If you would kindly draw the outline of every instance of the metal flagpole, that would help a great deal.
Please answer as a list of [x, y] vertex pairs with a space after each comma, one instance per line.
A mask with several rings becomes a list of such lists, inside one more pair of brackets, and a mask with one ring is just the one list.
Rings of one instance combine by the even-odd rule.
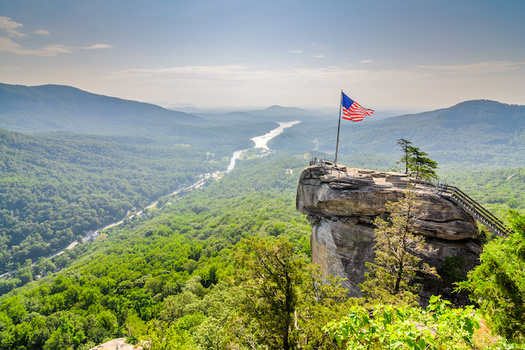
[[341, 110], [343, 95], [343, 90], [341, 90], [341, 97], [339, 106], [340, 106], [339, 114], [338, 127], [337, 135], [336, 148], [335, 159], [334, 164], [336, 167], [337, 163], [338, 153], [339, 135], [340, 133], [341, 115]]

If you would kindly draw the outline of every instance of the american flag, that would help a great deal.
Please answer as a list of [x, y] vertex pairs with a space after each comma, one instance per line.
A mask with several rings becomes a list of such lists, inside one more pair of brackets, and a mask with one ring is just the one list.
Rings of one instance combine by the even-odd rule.
[[343, 114], [342, 118], [348, 120], [355, 122], [362, 121], [364, 117], [372, 115], [374, 112], [373, 110], [364, 108], [356, 102], [343, 93], [342, 94], [342, 108]]

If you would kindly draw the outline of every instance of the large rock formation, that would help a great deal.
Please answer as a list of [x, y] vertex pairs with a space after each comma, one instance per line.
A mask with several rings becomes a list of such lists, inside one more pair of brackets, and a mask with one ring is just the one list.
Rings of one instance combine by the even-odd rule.
[[351, 296], [361, 296], [358, 285], [364, 281], [365, 263], [374, 261], [374, 228], [373, 221], [376, 216], [388, 217], [385, 206], [388, 201], [398, 201], [408, 186], [412, 187], [420, 206], [415, 222], [415, 233], [426, 236], [427, 249], [420, 256], [423, 261], [436, 268], [441, 277], [420, 276], [422, 287], [420, 293], [422, 305], [432, 295], [441, 295], [457, 304], [465, 304], [466, 297], [452, 292], [454, 282], [464, 275], [478, 263], [481, 247], [470, 238], [479, 235], [475, 219], [429, 184], [417, 182], [404, 174], [350, 168], [325, 162], [321, 162], [304, 169], [300, 177], [297, 193], [297, 209], [307, 215], [312, 227], [311, 245], [313, 264], [319, 264], [324, 275], [332, 274], [346, 279], [342, 284], [348, 289]]

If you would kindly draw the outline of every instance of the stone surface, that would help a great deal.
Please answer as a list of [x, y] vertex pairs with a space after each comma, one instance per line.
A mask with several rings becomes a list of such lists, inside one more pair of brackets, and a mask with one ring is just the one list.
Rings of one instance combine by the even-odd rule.
[[126, 339], [127, 338], [117, 338], [119, 339], [114, 339], [107, 342], [91, 349], [89, 350], [141, 350], [144, 348], [143, 347], [139, 345], [135, 346], [130, 344], [125, 343]]
[[[432, 185], [418, 182], [403, 174], [334, 166], [326, 161], [303, 169], [298, 185], [296, 205], [298, 210], [307, 215], [312, 227], [311, 245], [313, 263], [320, 265], [324, 275], [332, 274], [347, 279], [342, 283], [348, 289], [351, 296], [361, 296], [358, 285], [364, 281], [365, 263], [374, 260], [374, 230], [373, 221], [376, 216], [388, 217], [385, 206], [388, 201], [399, 201], [407, 187], [411, 186], [420, 205], [418, 214], [415, 219], [415, 233], [426, 236], [427, 250], [419, 257], [442, 273], [441, 279], [430, 276], [421, 276], [422, 289], [420, 295], [423, 301], [433, 294], [440, 294], [458, 304], [463, 304], [466, 300], [464, 296], [453, 294], [452, 277], [466, 273], [478, 263], [481, 247], [470, 238], [479, 235], [475, 219], [445, 196], [441, 196]], [[457, 262], [459, 267], [451, 273], [450, 262]]]

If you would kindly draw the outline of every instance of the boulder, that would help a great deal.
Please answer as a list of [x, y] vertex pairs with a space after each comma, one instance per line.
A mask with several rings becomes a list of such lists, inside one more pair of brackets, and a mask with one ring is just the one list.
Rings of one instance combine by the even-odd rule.
[[409, 188], [416, 196], [419, 208], [415, 218], [414, 233], [426, 236], [426, 250], [419, 255], [423, 261], [434, 267], [440, 272], [440, 278], [432, 276], [420, 276], [421, 289], [420, 294], [422, 305], [433, 294], [439, 294], [457, 304], [463, 304], [467, 302], [466, 296], [452, 293], [453, 282], [478, 264], [481, 247], [473, 238], [479, 234], [475, 219], [429, 183], [415, 180], [408, 175], [398, 173], [369, 170], [336, 166], [328, 162], [321, 162], [304, 169], [300, 177], [297, 191], [296, 206], [300, 212], [306, 214], [312, 226], [311, 246], [313, 263], [320, 265], [322, 271], [325, 276], [330, 274], [347, 279], [342, 283], [348, 290], [350, 296], [362, 296], [358, 285], [364, 281], [365, 263], [373, 261], [375, 241], [373, 220], [378, 216], [387, 219], [386, 203], [390, 201], [395, 202], [402, 198], [403, 192]]

